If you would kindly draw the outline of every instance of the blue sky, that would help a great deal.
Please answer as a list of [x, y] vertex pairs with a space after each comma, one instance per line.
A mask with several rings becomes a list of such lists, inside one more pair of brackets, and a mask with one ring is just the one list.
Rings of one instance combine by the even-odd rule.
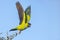
[[[19, 23], [18, 13], [16, 7], [15, 3], [18, 1], [21, 3], [24, 9], [24, 11], [27, 7], [27, 6], [31, 5], [31, 19], [30, 23], [32, 24], [31, 27], [23, 31], [21, 31], [23, 32], [12, 40], [60, 40], [60, 0], [0, 0], [0, 32], [4, 32], [2, 33], [4, 34], [12, 28], [17, 26]], [[2, 35], [1, 34], [1, 36], [2, 36]], [[3, 36], [4, 36], [4, 35], [3, 34]]]

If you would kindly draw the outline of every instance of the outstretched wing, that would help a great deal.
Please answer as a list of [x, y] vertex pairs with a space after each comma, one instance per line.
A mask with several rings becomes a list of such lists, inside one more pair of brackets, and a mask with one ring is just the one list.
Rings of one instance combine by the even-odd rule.
[[24, 11], [21, 4], [18, 2], [16, 2], [16, 7], [18, 11], [19, 18], [20, 22], [19, 24], [21, 24], [23, 20], [23, 13]]
[[25, 12], [27, 16], [27, 22], [29, 22], [31, 17], [31, 6], [28, 6], [25, 11]]

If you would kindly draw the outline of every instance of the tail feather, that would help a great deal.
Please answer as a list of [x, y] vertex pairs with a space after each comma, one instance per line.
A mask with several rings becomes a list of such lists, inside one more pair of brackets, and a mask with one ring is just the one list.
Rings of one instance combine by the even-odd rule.
[[12, 29], [9, 31], [16, 31], [18, 29], [14, 28], [16, 29]]

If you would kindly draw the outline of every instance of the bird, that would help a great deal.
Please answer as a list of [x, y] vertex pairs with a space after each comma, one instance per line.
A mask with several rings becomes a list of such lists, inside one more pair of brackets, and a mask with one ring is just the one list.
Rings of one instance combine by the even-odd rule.
[[16, 7], [18, 12], [20, 23], [19, 21], [19, 25], [12, 29], [9, 30], [12, 31], [18, 30], [19, 32], [19, 33], [27, 28], [31, 26], [31, 23], [29, 23], [31, 18], [31, 6], [28, 6], [24, 12], [22, 5], [18, 2], [16, 2]]

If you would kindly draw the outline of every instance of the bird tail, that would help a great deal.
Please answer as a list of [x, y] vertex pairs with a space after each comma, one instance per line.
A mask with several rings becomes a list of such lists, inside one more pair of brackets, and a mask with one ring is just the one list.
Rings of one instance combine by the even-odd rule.
[[9, 30], [11, 31], [16, 31], [18, 29], [15, 28], [13, 29]]

